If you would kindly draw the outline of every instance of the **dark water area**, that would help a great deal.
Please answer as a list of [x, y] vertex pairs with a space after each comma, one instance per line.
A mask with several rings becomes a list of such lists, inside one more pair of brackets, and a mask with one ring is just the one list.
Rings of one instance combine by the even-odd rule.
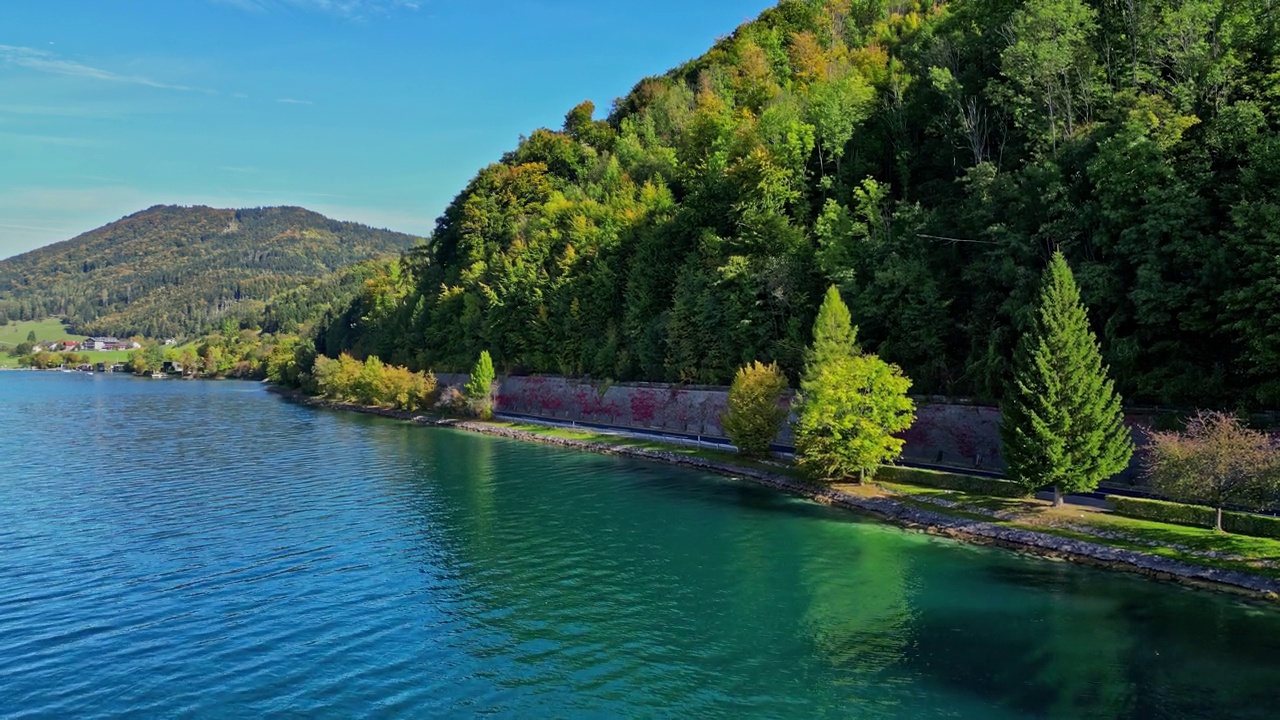
[[0, 372], [0, 716], [17, 718], [112, 717], [455, 717], [1260, 718], [1280, 717], [1280, 611], [1224, 596], [917, 535], [732, 480], [680, 469], [290, 405], [253, 384]]

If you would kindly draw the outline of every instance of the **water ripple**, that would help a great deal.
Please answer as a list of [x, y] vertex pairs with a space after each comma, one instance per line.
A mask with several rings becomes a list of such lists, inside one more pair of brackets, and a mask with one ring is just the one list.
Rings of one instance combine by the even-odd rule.
[[[0, 453], [11, 461], [0, 495], [0, 713], [12, 718], [347, 716], [658, 717], [1197, 717], [1264, 717], [1280, 677], [1277, 614], [1211, 596], [911, 535], [749, 486], [680, 470], [295, 407], [244, 384], [159, 382], [52, 374], [0, 374]], [[57, 457], [36, 456], [57, 442]]]

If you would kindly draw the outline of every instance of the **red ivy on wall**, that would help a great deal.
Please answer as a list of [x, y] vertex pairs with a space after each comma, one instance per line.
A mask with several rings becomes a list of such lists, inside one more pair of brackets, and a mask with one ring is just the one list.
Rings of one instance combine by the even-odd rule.
[[630, 404], [633, 423], [650, 426], [654, 418], [657, 407], [657, 400], [653, 391], [648, 389], [635, 392], [631, 395]]

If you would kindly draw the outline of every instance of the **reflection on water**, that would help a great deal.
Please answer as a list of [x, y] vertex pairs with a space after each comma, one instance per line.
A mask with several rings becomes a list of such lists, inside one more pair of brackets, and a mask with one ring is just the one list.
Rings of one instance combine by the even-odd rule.
[[255, 718], [264, 714], [446, 716], [973, 717], [1271, 717], [1280, 668], [1280, 613], [1223, 597], [903, 532], [749, 485], [678, 469], [291, 406], [245, 383], [154, 382], [80, 376], [0, 374], [0, 452], [11, 461], [0, 499], [0, 707], [37, 715], [172, 715]]

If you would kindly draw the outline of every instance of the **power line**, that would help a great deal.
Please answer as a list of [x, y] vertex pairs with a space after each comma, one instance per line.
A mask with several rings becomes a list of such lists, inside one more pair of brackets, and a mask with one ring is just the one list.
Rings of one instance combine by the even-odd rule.
[[971, 242], [975, 245], [1000, 245], [1000, 243], [989, 240], [965, 240], [959, 237], [944, 237], [933, 234], [915, 233], [915, 237], [923, 237], [929, 240], [944, 240], [948, 242]]

